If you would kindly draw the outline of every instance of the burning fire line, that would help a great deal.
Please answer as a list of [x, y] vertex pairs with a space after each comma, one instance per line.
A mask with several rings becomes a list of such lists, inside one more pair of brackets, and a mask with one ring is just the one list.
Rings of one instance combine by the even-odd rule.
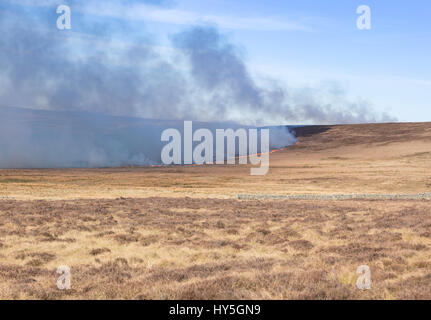
[[[287, 148], [288, 147], [284, 147], [282, 148], [274, 149], [268, 152], [262, 153], [253, 154], [242, 156], [236, 156], [233, 158], [237, 159], [250, 157], [255, 156], [261, 156], [265, 154], [272, 154], [283, 150]], [[184, 164], [180, 166], [184, 166], [182, 167], [190, 166], [194, 166], [213, 165], [211, 164]], [[173, 165], [150, 165], [150, 167], [166, 167], [171, 166]], [[296, 145], [300, 144], [299, 140], [294, 144]], [[226, 159], [226, 161], [228, 160], [230, 159]]]

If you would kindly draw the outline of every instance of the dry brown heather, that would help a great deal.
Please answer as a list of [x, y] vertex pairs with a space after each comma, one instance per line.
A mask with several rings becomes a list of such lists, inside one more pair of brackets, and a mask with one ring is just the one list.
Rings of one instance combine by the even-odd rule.
[[[134, 299], [291, 299], [360, 299], [431, 298], [431, 201], [313, 200], [236, 200], [237, 193], [295, 194], [300, 193], [408, 193], [431, 192], [431, 123], [304, 127], [298, 130], [301, 143], [271, 155], [271, 170], [265, 177], [250, 176], [248, 166], [198, 166], [162, 168], [134, 168], [79, 170], [0, 170], [0, 217], [0, 298], [21, 299], [129, 298]], [[356, 289], [356, 267], [367, 264], [372, 271], [372, 289], [364, 291]], [[69, 265], [72, 272], [72, 290], [58, 291], [56, 268], [61, 265]]]

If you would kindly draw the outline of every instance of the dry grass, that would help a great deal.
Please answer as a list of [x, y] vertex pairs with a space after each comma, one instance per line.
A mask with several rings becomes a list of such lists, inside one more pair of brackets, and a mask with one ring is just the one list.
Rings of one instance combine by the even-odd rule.
[[5, 197], [21, 200], [49, 199], [53, 200], [76, 199], [92, 199], [141, 198], [158, 196], [167, 197], [219, 198], [225, 199], [234, 198], [240, 193], [292, 194], [315, 193], [410, 193], [431, 192], [431, 173], [429, 169], [431, 158], [431, 123], [390, 124], [308, 127], [297, 129], [300, 143], [270, 155], [270, 172], [264, 176], [251, 176], [249, 166], [206, 166], [126, 168], [25, 170], [0, 170], [0, 198]]
[[[0, 206], [0, 234], [2, 241], [0, 271], [0, 298], [84, 298], [107, 299], [117, 298], [146, 299], [296, 299], [431, 298], [430, 270], [431, 252], [431, 203], [426, 201], [295, 201], [291, 200], [269, 201], [248, 201], [205, 199], [148, 198], [140, 199], [56, 201], [1, 201]], [[372, 270], [372, 290], [363, 292], [355, 288], [357, 266], [367, 264]], [[56, 289], [56, 267], [67, 264], [72, 269], [72, 290], [66, 292]]]
[[[69, 299], [84, 298], [105, 299], [120, 298], [143, 299], [349, 299], [431, 299], [431, 202], [407, 200], [387, 201], [348, 200], [344, 201], [302, 200], [241, 201], [235, 199], [238, 193], [292, 194], [299, 193], [409, 193], [430, 192], [431, 124], [393, 124], [387, 125], [313, 127], [299, 129], [300, 144], [271, 155], [271, 171], [264, 177], [251, 177], [247, 166], [199, 166], [195, 167], [41, 170], [0, 170], [0, 242], [0, 299]], [[363, 263], [371, 267], [373, 289], [364, 291], [356, 289], [356, 268]], [[70, 266], [72, 273], [72, 290], [63, 291], [56, 288], [57, 268], [60, 264]]]

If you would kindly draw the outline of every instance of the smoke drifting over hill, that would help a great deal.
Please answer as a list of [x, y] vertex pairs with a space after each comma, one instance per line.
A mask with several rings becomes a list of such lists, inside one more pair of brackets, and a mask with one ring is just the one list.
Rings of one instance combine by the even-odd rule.
[[[194, 27], [171, 36], [172, 46], [163, 53], [151, 46], [151, 36], [144, 31], [137, 33], [116, 21], [90, 21], [82, 16], [72, 31], [60, 31], [55, 28], [56, 15], [54, 7], [47, 10], [39, 10], [37, 16], [27, 10], [0, 11], [0, 105], [35, 108], [56, 111], [80, 111], [110, 115], [153, 119], [215, 121], [233, 121], [249, 125], [272, 123], [312, 122], [317, 123], [346, 123], [388, 121], [395, 120], [385, 115], [377, 115], [363, 103], [347, 101], [343, 95], [329, 95], [330, 101], [320, 102], [318, 89], [292, 90], [273, 80], [269, 85], [258, 84], [238, 52], [237, 47], [214, 27]], [[49, 166], [68, 166], [71, 162], [59, 156], [65, 149], [75, 162], [112, 165], [125, 164], [129, 162], [148, 163], [152, 162], [151, 139], [159, 140], [156, 122], [146, 121], [147, 130], [137, 132], [131, 131], [120, 137], [106, 136], [105, 131], [84, 126], [104, 122], [96, 117], [90, 122], [83, 120], [80, 124], [82, 131], [77, 135], [67, 133], [68, 123], [58, 124], [35, 131], [33, 125], [25, 121], [12, 121], [5, 115], [0, 120], [2, 153], [0, 159], [0, 167], [11, 166], [19, 159], [34, 159], [31, 152], [47, 156], [33, 163], [29, 160], [17, 166], [40, 166], [45, 163]], [[141, 139], [143, 149], [135, 151], [134, 139]], [[291, 143], [294, 139], [288, 142], [278, 141], [273, 144], [280, 145]], [[10, 139], [14, 134], [21, 139], [16, 140]], [[97, 140], [96, 146], [88, 141]], [[76, 156], [71, 155], [72, 150], [76, 150]], [[77, 0], [76, 5], [85, 3]]]
[[150, 35], [143, 31], [138, 35], [117, 22], [101, 22], [95, 25], [84, 19], [74, 23], [74, 29], [67, 31], [57, 30], [54, 23], [57, 16], [54, 11], [42, 10], [37, 16], [24, 12], [14, 12], [0, 11], [0, 77], [2, 84], [0, 99], [2, 105], [60, 110], [81, 110], [127, 116], [142, 116], [148, 118], [186, 119], [212, 121], [240, 120], [245, 123], [264, 121], [292, 122], [343, 123], [394, 120], [385, 115], [377, 115], [362, 102], [348, 102], [342, 94], [328, 94], [333, 101], [318, 102], [320, 94], [317, 89], [291, 90], [274, 81], [266, 86], [257, 83], [238, 52], [237, 47], [233, 44], [214, 27], [194, 27], [171, 36], [174, 61], [159, 53], [148, 44]]
[[[47, 111], [12, 108], [0, 108], [0, 118], [3, 125], [0, 128], [0, 168], [50, 168], [73, 167], [93, 167], [139, 165], [152, 165], [161, 164], [161, 150], [166, 143], [162, 143], [160, 138], [163, 131], [167, 128], [177, 129], [183, 137], [183, 121], [150, 120], [128, 117], [117, 117], [78, 111]], [[284, 147], [295, 143], [296, 139], [292, 135], [286, 126], [270, 127], [270, 145], [271, 149]], [[211, 123], [193, 122], [193, 129], [205, 128], [210, 130], [215, 137], [216, 129], [223, 129], [232, 128], [236, 130], [243, 127], [233, 123]], [[195, 141], [194, 146], [199, 143]]]

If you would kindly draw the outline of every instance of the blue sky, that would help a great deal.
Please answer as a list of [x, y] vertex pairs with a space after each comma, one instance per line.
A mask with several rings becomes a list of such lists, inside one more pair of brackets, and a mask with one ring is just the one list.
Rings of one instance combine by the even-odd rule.
[[[431, 64], [430, 60], [431, 44], [431, 2], [424, 0], [402, 1], [393, 0], [335, 1], [231, 0], [103, 1], [85, 1], [85, 7], [80, 1], [52, 1], [8, 0], [0, 4], [0, 10], [11, 12], [27, 11], [33, 13], [45, 22], [37, 27], [45, 28], [55, 24], [57, 14], [51, 9], [59, 4], [69, 4], [72, 10], [72, 33], [81, 37], [91, 37], [92, 41], [112, 36], [119, 41], [139, 41], [168, 54], [172, 48], [171, 35], [195, 25], [214, 25], [237, 47], [247, 66], [256, 77], [280, 79], [287, 85], [294, 88], [321, 88], [326, 86], [342, 91], [347, 99], [364, 101], [376, 111], [386, 112], [400, 121], [431, 121]], [[356, 8], [360, 5], [368, 5], [371, 9], [371, 30], [358, 30], [356, 26]]]
[[[280, 78], [294, 86], [313, 85], [322, 81], [337, 81], [353, 97], [359, 96], [372, 104], [374, 109], [387, 110], [401, 121], [431, 121], [431, 2], [423, 0], [405, 1], [387, 0], [369, 1], [353, 1], [349, 0], [337, 1], [285, 1], [281, 0], [259, 1], [229, 1], [225, 0], [201, 1], [178, 1], [177, 9], [221, 16], [257, 17], [284, 22], [291, 21], [293, 25], [304, 26], [306, 30], [259, 30], [259, 26], [250, 26], [250, 30], [242, 29], [226, 29], [231, 36], [246, 49], [248, 64], [260, 72]], [[364, 3], [371, 8], [372, 30], [358, 30], [356, 26], [357, 13], [356, 8]]]

